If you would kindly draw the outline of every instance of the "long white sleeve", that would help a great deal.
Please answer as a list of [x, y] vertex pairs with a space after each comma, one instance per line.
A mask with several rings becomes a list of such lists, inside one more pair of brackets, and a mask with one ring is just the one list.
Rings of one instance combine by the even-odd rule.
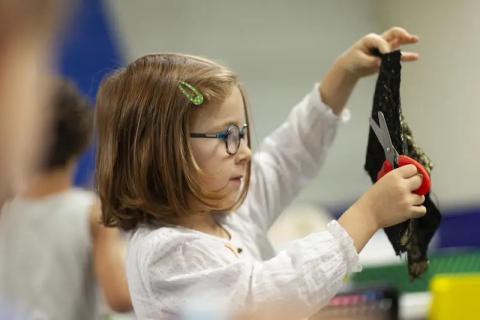
[[339, 122], [349, 120], [349, 111], [345, 110], [340, 116], [336, 116], [331, 109], [321, 101], [319, 91], [319, 84], [316, 84], [310, 93], [303, 98], [292, 110], [285, 122], [264, 140], [259, 149], [254, 154], [252, 162], [252, 173], [249, 193], [244, 203], [238, 210], [238, 215], [246, 215], [266, 232], [280, 214], [291, 202], [307, 183], [316, 175], [323, 164], [328, 150], [334, 138]]

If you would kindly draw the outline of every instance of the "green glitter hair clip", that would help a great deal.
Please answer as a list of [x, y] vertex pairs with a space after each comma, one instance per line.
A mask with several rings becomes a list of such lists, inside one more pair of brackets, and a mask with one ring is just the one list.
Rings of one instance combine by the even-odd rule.
[[203, 103], [204, 99], [203, 95], [194, 87], [188, 83], [184, 81], [180, 81], [178, 87], [181, 91], [184, 96], [193, 104], [197, 106], [201, 105]]

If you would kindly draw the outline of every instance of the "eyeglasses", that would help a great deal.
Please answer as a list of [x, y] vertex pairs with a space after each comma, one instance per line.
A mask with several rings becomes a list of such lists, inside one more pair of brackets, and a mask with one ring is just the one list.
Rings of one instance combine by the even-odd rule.
[[248, 125], [244, 124], [242, 128], [239, 128], [236, 124], [231, 124], [224, 130], [220, 132], [214, 133], [191, 133], [189, 137], [196, 138], [211, 138], [223, 140], [225, 142], [227, 153], [230, 155], [235, 155], [238, 151], [240, 145], [241, 139], [244, 139]]

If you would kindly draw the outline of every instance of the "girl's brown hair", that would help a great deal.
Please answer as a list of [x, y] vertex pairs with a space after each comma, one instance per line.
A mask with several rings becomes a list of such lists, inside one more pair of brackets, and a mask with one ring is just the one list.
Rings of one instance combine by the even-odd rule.
[[[235, 85], [239, 88], [243, 97], [246, 116], [248, 123], [248, 110], [245, 95], [236, 75], [225, 67], [206, 59], [182, 54], [165, 53], [148, 55], [138, 59], [125, 68], [116, 71], [103, 80], [98, 91], [96, 103], [96, 124], [98, 132], [98, 140], [96, 166], [96, 177], [97, 189], [102, 202], [102, 220], [106, 226], [117, 226], [125, 230], [133, 230], [141, 224], [158, 226], [189, 214], [187, 198], [190, 194], [202, 203], [208, 211], [231, 211], [240, 205], [246, 196], [249, 184], [250, 168], [249, 164], [240, 196], [231, 208], [220, 208], [214, 203], [223, 196], [219, 193], [207, 192], [201, 188], [200, 179], [202, 173], [191, 152], [189, 143], [190, 129], [193, 108], [204, 108], [211, 104], [221, 104], [228, 96]], [[200, 91], [204, 97], [203, 105], [196, 107], [181, 93], [178, 87], [179, 81], [185, 81]], [[250, 136], [246, 139], [250, 144]]]

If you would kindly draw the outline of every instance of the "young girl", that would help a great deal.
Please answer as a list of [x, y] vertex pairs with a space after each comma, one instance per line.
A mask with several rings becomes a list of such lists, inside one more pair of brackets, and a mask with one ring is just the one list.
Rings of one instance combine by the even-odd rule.
[[[333, 140], [338, 123], [349, 118], [344, 106], [358, 79], [378, 71], [379, 60], [369, 53], [375, 48], [384, 53], [419, 39], [400, 28], [393, 28], [381, 35], [370, 34], [364, 37], [338, 58], [322, 82], [316, 85], [293, 109], [286, 122], [267, 138], [253, 157], [250, 149], [248, 109], [244, 90], [235, 74], [221, 65], [199, 57], [169, 53], [148, 55], [117, 71], [104, 80], [98, 92], [96, 121], [98, 128], [97, 180], [105, 224], [132, 231], [127, 256], [127, 273], [134, 309], [139, 319], [174, 319], [185, 306], [201, 298], [210, 299], [209, 293], [216, 293], [235, 310], [254, 307], [260, 310], [267, 306], [282, 310], [287, 306], [308, 317], [328, 302], [339, 289], [346, 275], [359, 270], [358, 253], [377, 230], [425, 214], [424, 198], [413, 193], [422, 183], [414, 166], [406, 166], [392, 171], [373, 186], [336, 221], [329, 222], [327, 232], [314, 233], [295, 242], [282, 252], [275, 255], [266, 236], [267, 231], [281, 212], [318, 171]], [[417, 60], [417, 53], [403, 53], [403, 61]]]

